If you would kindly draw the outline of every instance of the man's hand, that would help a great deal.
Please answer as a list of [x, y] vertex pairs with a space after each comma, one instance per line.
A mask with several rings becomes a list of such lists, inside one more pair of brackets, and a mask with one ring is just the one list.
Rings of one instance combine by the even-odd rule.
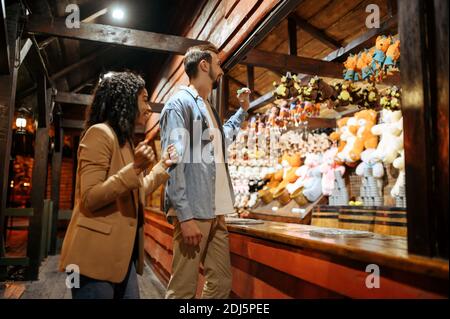
[[152, 148], [144, 141], [140, 143], [139, 143], [135, 150], [134, 157], [134, 168], [137, 174], [139, 174], [145, 169], [153, 162], [155, 161], [156, 157]]
[[248, 88], [242, 88], [237, 91], [237, 97], [241, 106], [245, 112], [246, 111], [247, 111], [250, 105], [250, 98], [251, 90]]
[[202, 238], [202, 235], [199, 228], [196, 223], [195, 220], [191, 219], [192, 220], [185, 221], [180, 223], [181, 230], [184, 241], [187, 245], [198, 246]]

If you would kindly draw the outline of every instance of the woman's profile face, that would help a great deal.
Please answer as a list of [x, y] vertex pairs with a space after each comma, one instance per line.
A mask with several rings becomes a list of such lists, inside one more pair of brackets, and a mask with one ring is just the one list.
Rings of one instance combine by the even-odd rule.
[[150, 105], [149, 102], [149, 98], [147, 90], [145, 88], [143, 89], [142, 89], [138, 95], [138, 107], [139, 111], [138, 116], [136, 120], [136, 124], [145, 126], [145, 125], [150, 118], [152, 114], [152, 110]]

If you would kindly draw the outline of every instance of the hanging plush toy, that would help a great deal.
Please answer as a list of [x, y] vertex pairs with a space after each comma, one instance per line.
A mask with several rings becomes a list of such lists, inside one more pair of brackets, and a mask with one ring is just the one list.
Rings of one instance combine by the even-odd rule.
[[359, 96], [361, 101], [358, 105], [359, 108], [375, 109], [379, 106], [380, 100], [379, 94], [377, 89], [374, 83], [369, 83], [371, 84], [367, 85], [359, 92]]
[[396, 40], [389, 46], [386, 52], [386, 58], [383, 65], [383, 70], [387, 73], [388, 73], [393, 69], [397, 68], [398, 66], [398, 62], [400, 55], [400, 40]]
[[355, 71], [357, 64], [358, 56], [356, 55], [349, 55], [349, 56], [345, 62], [344, 63], [345, 70], [344, 71], [344, 80], [350, 81], [354, 81], [353, 80], [355, 76]]
[[378, 36], [376, 40], [375, 50], [373, 55], [372, 64], [372, 69], [376, 77], [380, 77], [380, 72], [386, 58], [386, 53], [388, 49], [391, 44], [391, 38], [389, 35], [388, 37], [384, 36]]
[[365, 51], [358, 53], [357, 60], [353, 81], [358, 81], [362, 80], [362, 70], [364, 66], [364, 61]]
[[374, 73], [371, 67], [371, 63], [372, 63], [374, 48], [369, 51], [365, 50], [363, 54], [362, 53], [361, 71], [361, 75], [363, 80], [372, 80], [374, 76]]

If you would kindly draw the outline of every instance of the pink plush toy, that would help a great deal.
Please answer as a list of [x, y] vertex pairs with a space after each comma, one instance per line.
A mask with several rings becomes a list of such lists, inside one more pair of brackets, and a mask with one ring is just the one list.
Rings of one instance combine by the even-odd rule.
[[339, 172], [343, 176], [345, 172], [345, 166], [336, 163], [335, 159], [338, 153], [338, 147], [332, 147], [323, 154], [322, 162], [321, 166], [322, 178], [322, 193], [325, 195], [331, 195], [334, 188], [335, 172]]

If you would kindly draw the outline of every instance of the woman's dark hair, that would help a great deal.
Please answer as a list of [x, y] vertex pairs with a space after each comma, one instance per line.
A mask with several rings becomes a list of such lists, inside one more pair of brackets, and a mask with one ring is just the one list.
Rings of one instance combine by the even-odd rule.
[[106, 122], [113, 128], [117, 136], [120, 146], [123, 146], [127, 140], [131, 141], [134, 134], [135, 122], [138, 115], [138, 96], [141, 90], [145, 88], [145, 80], [140, 76], [130, 72], [110, 72], [105, 74], [96, 87], [93, 94], [93, 102], [88, 108], [86, 114], [85, 131], [94, 124]]

